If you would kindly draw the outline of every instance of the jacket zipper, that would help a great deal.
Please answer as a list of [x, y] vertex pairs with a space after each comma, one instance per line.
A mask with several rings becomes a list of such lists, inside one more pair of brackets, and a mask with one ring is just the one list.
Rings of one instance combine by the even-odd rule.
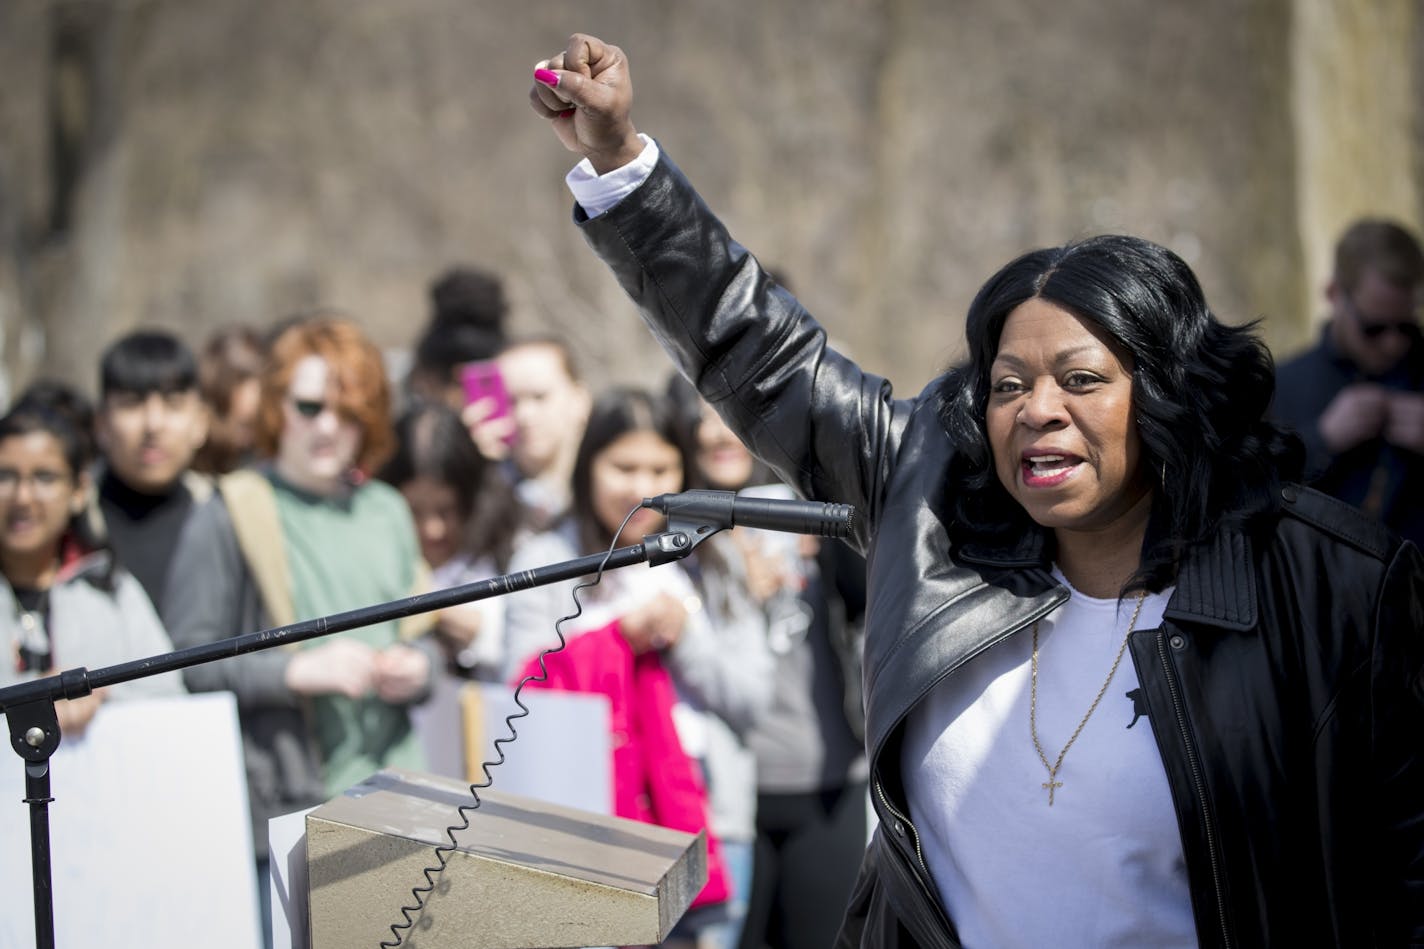
[[1225, 901], [1221, 883], [1216, 829], [1212, 821], [1200, 764], [1187, 725], [1185, 712], [1175, 676], [1170, 663], [1166, 633], [1162, 630], [1157, 637], [1158, 652], [1171, 697], [1177, 726], [1187, 758], [1201, 811], [1206, 840], [1223, 946], [1229, 949], [1233, 945], [1226, 918]]
[[[907, 816], [901, 814], [889, 801], [878, 778], [872, 773], [871, 782], [877, 797], [887, 813], [905, 828], [905, 832], [913, 836], [916, 859], [921, 872], [916, 872], [913, 867], [908, 868], [927, 904], [938, 917], [941, 928], [938, 934], [943, 939], [935, 944], [961, 949], [961, 944], [949, 935], [953, 927], [946, 910], [939, 900], [939, 896], [929, 879], [930, 875], [920, 844], [920, 836]], [[898, 859], [895, 844], [890, 844], [892, 859]]]
[[[889, 801], [884, 793], [881, 783], [877, 778], [874, 782], [876, 794], [887, 812], [892, 815], [902, 827], [912, 829], [914, 825], [910, 821], [906, 815], [902, 815]], [[923, 856], [918, 831], [908, 830], [913, 837], [917, 861], [928, 877], [929, 871]]]

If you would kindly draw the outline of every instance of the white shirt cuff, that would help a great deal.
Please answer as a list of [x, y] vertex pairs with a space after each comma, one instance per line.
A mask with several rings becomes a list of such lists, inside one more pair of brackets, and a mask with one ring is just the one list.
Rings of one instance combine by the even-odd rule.
[[596, 217], [608, 210], [641, 185], [652, 172], [660, 154], [657, 143], [641, 132], [639, 136], [645, 147], [636, 159], [601, 176], [597, 175], [588, 159], [583, 159], [567, 175], [565, 180], [576, 201], [590, 218]]

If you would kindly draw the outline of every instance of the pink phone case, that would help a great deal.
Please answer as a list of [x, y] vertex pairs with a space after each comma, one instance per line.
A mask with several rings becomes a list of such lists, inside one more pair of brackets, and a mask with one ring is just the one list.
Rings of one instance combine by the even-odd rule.
[[488, 418], [500, 418], [510, 415], [510, 399], [498, 366], [493, 360], [466, 363], [461, 370], [461, 378], [467, 405], [483, 397], [493, 401], [493, 409]]

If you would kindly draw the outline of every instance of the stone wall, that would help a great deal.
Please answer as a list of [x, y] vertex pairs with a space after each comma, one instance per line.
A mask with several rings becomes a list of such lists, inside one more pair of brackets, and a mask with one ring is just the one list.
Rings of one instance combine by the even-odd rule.
[[[1055, 0], [831, 0], [825, 4], [560, 0], [521, 4], [483, 0], [0, 0], [0, 321], [7, 381], [18, 386], [40, 372], [92, 386], [96, 355], [112, 336], [140, 324], [173, 327], [195, 342], [220, 323], [268, 321], [319, 302], [349, 310], [388, 348], [407, 345], [425, 315], [425, 282], [451, 262], [476, 261], [507, 277], [517, 332], [552, 328], [570, 336], [595, 381], [661, 379], [666, 365], [568, 221], [570, 202], [561, 180], [570, 159], [525, 104], [533, 61], [559, 49], [571, 30], [592, 31], [625, 47], [634, 68], [638, 127], [657, 136], [747, 245], [784, 274], [833, 333], [868, 365], [914, 390], [957, 353], [964, 309], [983, 278], [1022, 249], [1105, 231], [1133, 232], [1170, 245], [1196, 267], [1219, 313], [1233, 321], [1262, 317], [1268, 340], [1281, 351], [1301, 344], [1319, 307], [1306, 249], [1334, 237], [1303, 233], [1302, 197], [1340, 166], [1321, 172], [1300, 151], [1321, 146], [1300, 128], [1326, 109], [1346, 115], [1360, 85], [1299, 82], [1309, 42], [1340, 30], [1284, 0]], [[1386, 65], [1406, 81], [1385, 85], [1391, 121], [1406, 123], [1388, 162], [1408, 186], [1381, 191], [1398, 218], [1419, 223], [1418, 26], [1408, 0], [1387, 0], [1394, 37]], [[1379, 68], [1380, 60], [1355, 54], [1355, 69]]]

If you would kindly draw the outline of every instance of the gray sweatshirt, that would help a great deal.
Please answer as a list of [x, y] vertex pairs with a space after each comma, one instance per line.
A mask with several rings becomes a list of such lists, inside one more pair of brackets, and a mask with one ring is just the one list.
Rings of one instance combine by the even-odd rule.
[[[119, 567], [112, 572], [113, 590], [105, 589], [101, 579], [112, 563], [110, 553], [101, 550], [65, 567], [49, 591], [49, 629], [53, 664], [61, 670], [82, 666], [90, 670], [170, 652], [174, 649], [145, 591], [131, 574]], [[113, 685], [107, 693], [110, 700], [184, 695], [183, 684], [175, 672]], [[0, 584], [0, 642], [17, 643], [21, 633], [19, 607], [8, 584]], [[0, 687], [33, 676], [19, 676], [12, 661], [0, 662]]]

